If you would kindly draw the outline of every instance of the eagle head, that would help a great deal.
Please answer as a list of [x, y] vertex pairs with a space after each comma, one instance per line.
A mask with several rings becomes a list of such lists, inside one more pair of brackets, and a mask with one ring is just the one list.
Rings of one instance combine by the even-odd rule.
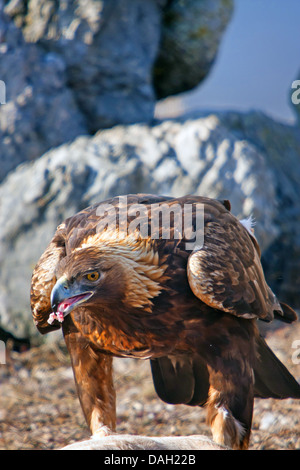
[[56, 276], [57, 280], [52, 290], [50, 299], [53, 312], [47, 322], [51, 324], [55, 320], [62, 322], [67, 315], [79, 306], [84, 306], [93, 311], [111, 312], [122, 307], [129, 309], [143, 309], [151, 312], [152, 299], [160, 293], [161, 287], [160, 281], [166, 267], [158, 266], [157, 256], [153, 253], [130, 250], [123, 251], [119, 248], [99, 250], [92, 246], [75, 251], [63, 259], [57, 268]]
[[52, 290], [50, 299], [53, 312], [50, 316], [48, 322], [52, 323], [55, 319], [62, 322], [66, 316], [76, 308], [84, 304], [86, 307], [95, 308], [113, 307], [114, 302], [119, 301], [124, 297], [125, 285], [125, 279], [123, 270], [119, 263], [114, 263], [112, 258], [104, 255], [101, 255], [91, 248], [80, 250], [64, 258], [58, 266], [56, 274], [57, 280]]

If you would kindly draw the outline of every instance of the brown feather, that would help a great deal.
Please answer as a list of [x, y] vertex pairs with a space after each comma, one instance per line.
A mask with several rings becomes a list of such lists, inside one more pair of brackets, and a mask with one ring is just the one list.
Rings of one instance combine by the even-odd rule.
[[[280, 304], [266, 282], [260, 260], [260, 250], [256, 239], [230, 212], [230, 203], [197, 196], [174, 198], [141, 194], [113, 198], [90, 207], [69, 218], [60, 226], [35, 268], [32, 279], [31, 300], [33, 318], [40, 332], [47, 332], [62, 326], [56, 319], [50, 326], [47, 321], [51, 310], [50, 299], [51, 291], [61, 284], [62, 279], [70, 299], [77, 299], [78, 293], [93, 291], [63, 319], [63, 332], [72, 362], [79, 399], [92, 433], [115, 427], [115, 396], [112, 378], [112, 356], [150, 358], [153, 378], [158, 395], [167, 402], [207, 406], [208, 418], [215, 440], [235, 448], [247, 448], [250, 435], [254, 395], [299, 397], [300, 387], [283, 365], [261, 342], [255, 320], [271, 321], [275, 316], [287, 322], [295, 321], [297, 315], [290, 307]], [[204, 229], [204, 244], [192, 249], [186, 244], [192, 234], [201, 235]], [[197, 227], [197, 204], [204, 208], [204, 226]], [[188, 217], [184, 211], [187, 206], [193, 208], [190, 213], [192, 225], [188, 234], [184, 230]], [[87, 273], [95, 270], [100, 275], [96, 284], [88, 284]], [[161, 219], [162, 223], [157, 228], [153, 222]], [[135, 220], [138, 213], [146, 216]]]
[[206, 212], [205, 217], [204, 246], [200, 249], [193, 252], [189, 258], [187, 269], [189, 282], [193, 293], [205, 303], [214, 308], [239, 316], [247, 318], [259, 318], [270, 322], [274, 316], [274, 310], [281, 311], [281, 307], [275, 296], [267, 285], [264, 276], [259, 256], [248, 232], [242, 224], [230, 213], [220, 210], [218, 214]]

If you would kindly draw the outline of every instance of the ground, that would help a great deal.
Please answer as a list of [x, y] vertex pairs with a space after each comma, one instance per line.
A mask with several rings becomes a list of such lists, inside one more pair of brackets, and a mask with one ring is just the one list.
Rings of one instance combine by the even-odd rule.
[[[11, 353], [7, 365], [0, 365], [1, 396], [0, 405], [0, 450], [39, 449], [59, 449], [78, 440], [87, 439], [89, 435], [76, 394], [69, 358], [62, 339], [59, 334], [54, 341], [34, 348], [22, 354]], [[115, 382], [117, 393], [117, 432], [152, 436], [204, 434], [211, 437], [210, 430], [205, 423], [205, 409], [165, 404], [157, 398], [154, 390], [148, 361], [125, 359], [116, 359], [115, 364]], [[288, 400], [257, 399], [255, 403], [251, 444], [250, 449], [300, 449], [300, 400]], [[269, 332], [266, 337], [268, 343], [297, 379], [300, 380], [300, 322]]]

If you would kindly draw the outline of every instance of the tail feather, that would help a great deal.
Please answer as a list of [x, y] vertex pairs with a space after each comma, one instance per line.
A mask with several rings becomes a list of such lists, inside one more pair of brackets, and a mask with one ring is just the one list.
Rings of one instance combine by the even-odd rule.
[[291, 307], [286, 304], [282, 302], [280, 302], [281, 311], [275, 311], [275, 318], [285, 323], [291, 323], [297, 320], [298, 318], [297, 314]]
[[261, 336], [256, 339], [256, 348], [257, 358], [254, 370], [255, 383], [254, 388], [256, 397], [267, 398], [276, 398], [280, 399], [289, 398], [300, 398], [300, 385], [287, 369], [275, 355]]
[[201, 360], [198, 356], [190, 357], [185, 356], [171, 357], [167, 356], [150, 360], [153, 380], [156, 392], [163, 401], [173, 404], [201, 405], [205, 403], [208, 397], [209, 381], [207, 366]]

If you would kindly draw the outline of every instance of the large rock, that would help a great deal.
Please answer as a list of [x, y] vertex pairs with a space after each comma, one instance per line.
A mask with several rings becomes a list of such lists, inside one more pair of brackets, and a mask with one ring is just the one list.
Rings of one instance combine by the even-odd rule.
[[[138, 122], [151, 123], [153, 118], [156, 94], [160, 97], [194, 87], [207, 73], [215, 58], [222, 33], [230, 17], [233, 0], [187, 0], [183, 1], [151, 0], [101, 0], [82, 0], [59, 2], [48, 0], [0, 0], [0, 81], [6, 85], [6, 104], [0, 104], [0, 181], [21, 162], [38, 158], [46, 151], [83, 134], [92, 134], [102, 128]], [[3, 90], [1, 85], [0, 102], [3, 103]]]
[[13, 0], [6, 4], [6, 12], [12, 16], [22, 29], [27, 42], [35, 42], [45, 51], [59, 53], [66, 66], [68, 83], [74, 94], [79, 107], [86, 119], [89, 131], [93, 133], [103, 127], [108, 127], [121, 123], [150, 122], [153, 117], [155, 98], [151, 80], [153, 63], [156, 57], [160, 35], [162, 7], [166, 0], [101, 0], [82, 0], [59, 2], [48, 0], [21, 0], [17, 2]]
[[81, 135], [93, 133], [101, 128], [121, 123], [152, 122], [156, 98], [153, 89], [151, 75], [160, 36], [160, 28], [163, 0], [133, 0], [129, 1], [117, 0], [84, 0], [61, 2], [53, 2], [49, 0], [18, 0], [6, 1], [0, 0], [0, 80], [6, 87], [6, 104], [3, 104], [3, 87], [0, 91], [0, 156], [1, 160], [0, 181], [21, 162], [36, 159], [48, 150]]
[[154, 69], [154, 84], [158, 98], [162, 98], [189, 90], [195, 87], [206, 77], [215, 61], [223, 34], [231, 18], [233, 10], [233, 0], [172, 0], [167, 3], [164, 13], [161, 44]]
[[77, 101], [86, 118], [91, 132], [120, 123], [148, 122], [152, 119], [155, 97], [153, 86], [157, 97], [161, 98], [194, 88], [208, 73], [216, 58], [222, 36], [232, 14], [233, 8], [233, 0], [104, 0], [82, 0], [59, 2], [48, 0], [6, 0], [5, 10], [22, 30], [27, 41], [39, 44], [47, 51], [60, 53], [67, 67], [68, 82], [76, 96]]
[[0, 105], [0, 182], [6, 174], [21, 162], [37, 158], [47, 150], [86, 132], [84, 120], [67, 85], [66, 69], [63, 61], [59, 55], [53, 52], [44, 54], [35, 44], [26, 44], [21, 31], [3, 13], [0, 1], [0, 77], [6, 88], [5, 99], [6, 103]]
[[264, 262], [268, 280], [282, 299], [290, 301], [295, 307], [300, 306], [297, 288], [300, 281], [300, 189], [299, 185], [300, 175], [299, 161], [300, 155], [300, 145], [298, 129], [279, 124], [260, 113], [241, 114], [235, 113], [223, 113], [163, 122], [151, 127], [144, 124], [117, 127], [102, 131], [92, 137], [86, 136], [52, 150], [36, 161], [21, 165], [7, 177], [0, 187], [0, 303], [1, 325], [24, 335], [27, 330], [34, 333], [29, 306], [29, 292], [32, 269], [61, 221], [86, 206], [109, 197], [128, 193], [143, 192], [178, 196], [190, 193], [231, 200], [233, 213], [240, 217], [254, 216], [256, 223], [256, 234], [264, 253]]

